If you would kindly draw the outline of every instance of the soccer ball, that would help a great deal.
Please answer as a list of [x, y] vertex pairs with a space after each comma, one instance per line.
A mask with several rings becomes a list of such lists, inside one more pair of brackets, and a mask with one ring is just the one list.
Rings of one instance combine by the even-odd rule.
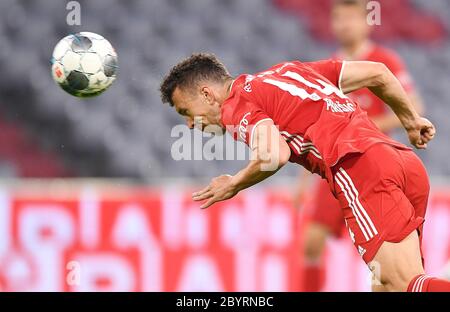
[[97, 34], [89, 32], [82, 32], [67, 36], [60, 41], [54, 49], [51, 61], [52, 65], [52, 76], [56, 83], [63, 89], [70, 94], [79, 97], [90, 97], [98, 95], [105, 91], [115, 80], [118, 68], [118, 61], [116, 52], [110, 43], [103, 37]]

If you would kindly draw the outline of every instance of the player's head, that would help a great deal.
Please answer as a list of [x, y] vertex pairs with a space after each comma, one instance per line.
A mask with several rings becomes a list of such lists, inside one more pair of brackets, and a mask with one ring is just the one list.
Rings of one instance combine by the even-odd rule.
[[228, 96], [227, 87], [231, 82], [232, 78], [223, 64], [213, 54], [200, 53], [192, 55], [179, 63], [172, 68], [161, 84], [160, 89], [162, 101], [175, 107], [176, 111], [185, 118], [189, 127], [193, 128], [195, 124], [200, 123], [202, 130], [209, 125], [221, 125], [220, 119], [221, 115], [220, 109], [222, 104]]
[[331, 24], [332, 30], [338, 42], [342, 46], [350, 46], [367, 39], [370, 34], [370, 26], [367, 21], [367, 0], [334, 0], [332, 7], [331, 18]]

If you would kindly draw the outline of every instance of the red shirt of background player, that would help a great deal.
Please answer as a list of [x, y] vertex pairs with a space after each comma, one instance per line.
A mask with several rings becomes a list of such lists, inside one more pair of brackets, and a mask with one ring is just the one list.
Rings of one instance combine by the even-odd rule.
[[[407, 93], [414, 91], [413, 81], [400, 57], [394, 52], [376, 44], [370, 43], [369, 45], [355, 60], [379, 62], [385, 64], [398, 79]], [[369, 117], [379, 117], [391, 112], [385, 103], [368, 89], [364, 88], [353, 92], [348, 96], [359, 104], [361, 108], [365, 110], [368, 113]], [[338, 52], [332, 58], [338, 60], [342, 60], [346, 57]]]
[[308, 170], [319, 175], [328, 180], [332, 189], [334, 189], [331, 168], [346, 155], [352, 153], [362, 153], [375, 144], [386, 143], [401, 149], [410, 149], [404, 145], [393, 140], [379, 131], [375, 124], [369, 119], [366, 112], [354, 101], [343, 94], [339, 87], [341, 74], [345, 62], [332, 60], [304, 63], [297, 61], [278, 64], [266, 71], [254, 75], [242, 74], [234, 82], [229, 96], [222, 106], [222, 124], [230, 130], [235, 140], [241, 140], [252, 148], [253, 130], [258, 123], [271, 118], [290, 147], [292, 153], [290, 160], [303, 166]]

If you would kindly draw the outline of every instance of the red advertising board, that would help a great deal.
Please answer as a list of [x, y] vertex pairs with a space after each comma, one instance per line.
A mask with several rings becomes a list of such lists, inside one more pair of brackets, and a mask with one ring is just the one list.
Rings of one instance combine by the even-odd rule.
[[[248, 190], [232, 200], [218, 204], [206, 210], [199, 209], [198, 204], [191, 201], [189, 190], [174, 188], [153, 189], [131, 188], [117, 188], [99, 189], [87, 186], [72, 189], [69, 193], [43, 189], [31, 192], [20, 190], [0, 190], [0, 289], [4, 291], [299, 291], [302, 262], [300, 250], [302, 222], [299, 222], [298, 211], [292, 207], [287, 199], [289, 194], [263, 188]], [[369, 273], [348, 238], [330, 240], [326, 256], [328, 275], [325, 290], [350, 291], [368, 291]], [[450, 196], [440, 193], [432, 196], [425, 231], [425, 252], [430, 273], [441, 274], [449, 258], [450, 234]]]

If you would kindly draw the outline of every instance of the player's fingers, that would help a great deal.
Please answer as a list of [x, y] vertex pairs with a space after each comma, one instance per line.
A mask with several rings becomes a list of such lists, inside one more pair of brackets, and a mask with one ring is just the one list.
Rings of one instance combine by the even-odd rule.
[[418, 143], [416, 143], [415, 146], [416, 148], [421, 149], [425, 149], [427, 148], [427, 144], [422, 142]]
[[427, 143], [431, 141], [433, 138], [433, 136], [428, 134], [424, 134], [423, 136], [422, 134], [422, 141], [423, 143]]
[[409, 134], [409, 138], [412, 145], [418, 149], [426, 149], [426, 143], [428, 142], [421, 133], [420, 131], [411, 131]]
[[433, 139], [434, 135], [429, 133], [424, 133], [422, 136], [422, 138], [427, 140], [429, 141]]
[[208, 186], [201, 190], [197, 192], [194, 192], [192, 195], [192, 197], [196, 197], [201, 195], [205, 193], [210, 191], [211, 190], [211, 186], [209, 184]]
[[433, 127], [430, 129], [430, 133], [434, 136], [436, 135], [436, 129], [437, 128]]
[[194, 196], [192, 197], [194, 201], [199, 201], [204, 200], [210, 198], [214, 195], [213, 192], [207, 192], [205, 193], [204, 193], [200, 195]]
[[433, 138], [436, 132], [435, 128], [433, 127], [431, 127], [427, 129], [426, 130], [423, 134], [425, 136], [431, 138]]
[[422, 143], [421, 139], [410, 138], [410, 142], [414, 147], [419, 148], [419, 147]]
[[201, 209], [205, 209], [209, 207], [217, 201], [218, 200], [214, 197], [211, 198], [202, 205], [200, 207]]
[[425, 130], [422, 134], [422, 139], [425, 139], [426, 141], [426, 143], [430, 141], [434, 138], [436, 131], [434, 127], [435, 126], [431, 126]]

